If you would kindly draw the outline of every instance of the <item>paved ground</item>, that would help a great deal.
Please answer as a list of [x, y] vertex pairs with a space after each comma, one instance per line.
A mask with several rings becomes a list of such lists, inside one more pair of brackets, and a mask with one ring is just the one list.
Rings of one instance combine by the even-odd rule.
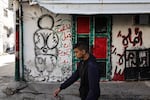
[[[55, 89], [60, 85], [57, 83], [37, 83], [27, 82], [29, 83], [21, 82], [15, 82], [13, 79], [13, 77], [7, 76], [3, 77], [0, 77], [0, 100], [80, 100], [79, 95], [78, 89], [79, 87], [79, 83], [76, 83], [68, 88], [62, 91], [58, 98], [54, 98], [52, 95], [54, 90]], [[114, 82], [110, 81], [112, 82], [101, 82], [100, 87], [101, 85], [101, 96], [99, 100], [150, 100], [150, 81], [143, 81], [125, 82]]]
[[12, 63], [8, 63], [2, 67], [0, 67], [0, 76], [14, 76], [15, 68], [15, 63], [13, 61]]
[[[14, 81], [14, 64], [15, 66], [14, 59], [14, 55], [7, 55], [7, 57], [1, 56], [0, 59], [0, 100], [80, 100], [79, 96], [78, 87], [79, 89], [79, 84], [78, 82], [65, 90], [62, 91], [58, 98], [54, 98], [52, 95], [55, 88], [56, 89], [59, 85], [59, 83], [42, 83], [22, 82], [18, 82]], [[150, 81], [135, 81], [129, 82], [112, 81], [108, 82], [102, 82], [100, 83], [101, 89], [101, 96], [99, 100], [150, 100]]]
[[5, 55], [0, 55], [0, 67], [2, 67], [6, 65], [8, 65], [8, 63], [16, 62], [15, 61], [15, 55], [13, 54], [3, 54]]
[[0, 58], [0, 76], [14, 76], [15, 68], [15, 55], [13, 54], [9, 55], [11, 54], [4, 54], [6, 55], [1, 55]]

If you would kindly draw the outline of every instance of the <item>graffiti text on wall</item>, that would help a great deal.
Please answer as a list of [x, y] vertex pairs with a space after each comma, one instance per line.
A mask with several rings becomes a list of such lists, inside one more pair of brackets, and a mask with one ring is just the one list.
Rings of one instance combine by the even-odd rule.
[[[131, 28], [128, 28], [128, 32], [127, 35], [123, 35], [125, 34], [121, 32], [121, 29], [118, 33], [117, 36], [118, 38], [122, 38], [122, 44], [123, 48], [122, 49], [122, 53], [118, 53], [117, 51], [117, 47], [116, 47], [113, 45], [112, 44], [111, 53], [113, 54], [117, 56], [118, 56], [118, 62], [117, 60], [115, 67], [116, 65], [113, 79], [116, 80], [124, 80], [123, 72], [124, 68], [119, 68], [121, 67], [125, 67], [123, 66], [125, 62], [124, 55], [125, 57], [125, 51], [130, 45], [134, 47], [137, 46], [142, 46], [143, 43], [142, 32], [140, 29], [141, 28], [136, 27], [133, 31]], [[117, 69], [120, 69], [118, 72], [117, 74]]]
[[57, 31], [57, 32], [62, 34], [61, 37], [60, 42], [60, 46], [58, 51], [59, 59], [59, 65], [61, 65], [61, 71], [64, 77], [69, 77], [64, 75], [68, 75], [67, 74], [65, 74], [71, 72], [72, 68], [71, 65], [72, 67], [72, 62], [71, 64], [72, 60], [71, 61], [72, 57], [71, 53], [72, 47], [72, 38], [71, 29], [71, 25], [70, 20], [63, 20], [61, 23], [61, 25]]
[[134, 32], [134, 36], [135, 36], [133, 39], [132, 35], [133, 37], [133, 33], [131, 29], [130, 27], [128, 30], [128, 35], [127, 36], [123, 35], [122, 34], [120, 30], [117, 36], [118, 37], [122, 37], [122, 43], [124, 47], [128, 46], [129, 42], [130, 43], [134, 46], [137, 46], [135, 45], [140, 44], [140, 46], [141, 46], [143, 42], [142, 37], [142, 30], [141, 32], [139, 28], [135, 28]]
[[123, 53], [121, 54], [116, 52], [117, 50], [117, 49], [113, 44], [112, 47], [112, 52], [111, 50], [112, 54], [114, 54], [120, 57], [119, 61], [118, 62], [119, 65], [123, 64], [123, 58], [125, 49], [130, 45], [128, 44], [132, 44], [133, 46], [137, 46], [135, 45], [140, 44], [141, 47], [143, 42], [142, 37], [142, 31], [139, 30], [139, 28], [135, 28], [135, 32], [133, 40], [132, 38], [133, 34], [131, 28], [129, 28], [128, 31], [128, 35], [127, 36], [123, 35], [122, 35], [121, 31], [119, 31], [117, 36], [118, 38], [121, 37], [122, 38], [122, 42], [123, 48], [124, 46]]
[[139, 80], [150, 79], [150, 66], [149, 68], [150, 62], [150, 49], [141, 49], [137, 50], [126, 50], [125, 63], [125, 69], [124, 73], [125, 71], [124, 75], [126, 80]]
[[148, 50], [131, 50], [133, 51], [129, 50], [131, 51], [127, 50], [126, 53], [126, 66], [127, 68], [132, 67], [148, 67], [149, 65], [149, 54]]

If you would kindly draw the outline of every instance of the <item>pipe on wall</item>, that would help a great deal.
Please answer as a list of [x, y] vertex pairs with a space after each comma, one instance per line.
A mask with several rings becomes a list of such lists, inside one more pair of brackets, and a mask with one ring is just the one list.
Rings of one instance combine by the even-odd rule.
[[21, 69], [21, 71], [20, 69], [21, 73], [21, 80], [25, 81], [23, 80], [25, 80], [24, 77], [24, 43], [23, 30], [24, 32], [23, 25], [23, 7], [22, 6], [23, 2], [24, 1], [20, 0], [20, 16], [19, 14], [20, 18], [20, 43], [21, 43], [20, 47], [21, 51], [20, 50], [21, 54], [21, 60], [20, 58], [21, 61], [21, 65], [20, 63]]
[[[16, 15], [15, 14], [16, 18], [16, 29], [15, 42], [15, 80], [18, 81], [20, 80], [20, 69], [19, 64], [20, 66], [20, 60], [19, 62], [20, 56], [19, 58], [20, 54], [20, 51], [19, 53], [20, 49], [19, 50], [20, 46], [19, 41], [20, 43], [19, 36], [20, 36], [19, 33], [20, 33], [19, 30], [19, 25], [20, 27], [19, 23], [19, 3], [17, 3], [18, 5], [17, 4], [18, 8], [18, 9], [15, 9]], [[18, 2], [20, 1], [15, 1]], [[15, 3], [14, 5], [16, 6]]]
[[16, 50], [15, 65], [15, 79], [16, 81], [20, 81], [20, 80], [24, 81], [24, 56], [23, 52], [24, 54], [24, 48], [23, 50], [24, 45], [23, 40], [24, 42], [23, 35], [23, 10], [22, 5], [23, 1], [22, 0], [18, 0], [19, 4], [19, 9], [16, 10]]

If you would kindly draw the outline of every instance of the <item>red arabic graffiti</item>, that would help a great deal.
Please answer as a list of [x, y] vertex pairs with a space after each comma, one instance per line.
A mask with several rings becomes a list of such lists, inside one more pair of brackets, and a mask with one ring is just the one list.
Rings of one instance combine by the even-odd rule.
[[113, 79], [112, 80], [116, 81], [120, 80], [118, 81], [123, 81], [124, 79], [124, 72], [122, 73], [119, 71], [117, 74], [117, 66], [116, 66]]
[[123, 38], [122, 43], [124, 46], [128, 46], [129, 42], [130, 43], [134, 46], [137, 46], [135, 45], [140, 44], [140, 46], [141, 46], [143, 42], [142, 37], [142, 31], [140, 31], [140, 29], [136, 27], [134, 31], [134, 35], [136, 36], [132, 39], [132, 33], [133, 35], [131, 28], [128, 29], [128, 35], [127, 36], [123, 35], [122, 34], [120, 30], [117, 36], [118, 37], [122, 37]]
[[118, 65], [122, 65], [124, 62], [124, 57], [125, 53], [124, 53], [126, 48], [128, 47], [124, 47], [123, 53], [121, 54], [122, 53], [117, 53], [116, 49], [117, 51], [117, 48], [113, 45], [112, 44], [111, 50], [111, 54], [114, 54], [118, 56], [119, 58], [118, 62], [117, 63]]
[[69, 24], [65, 24], [67, 25], [62, 25], [62, 26], [58, 31], [58, 32], [62, 32], [68, 29], [71, 29], [71, 25]]
[[70, 54], [70, 49], [65, 49], [67, 50], [59, 50], [58, 53], [60, 56], [69, 56]]
[[[133, 46], [138, 46], [136, 45], [142, 46], [143, 42], [142, 36], [142, 32], [137, 26], [134, 30], [134, 33], [133, 33], [131, 28], [128, 28], [128, 34], [126, 35], [122, 35], [124, 34], [120, 31], [119, 31], [117, 36], [118, 38], [121, 37], [122, 39], [123, 51], [122, 53], [118, 53], [117, 50], [117, 48], [113, 45], [112, 44], [111, 50], [111, 54], [114, 54], [118, 56], [119, 57], [116, 67], [117, 70], [117, 67], [119, 67], [124, 64], [125, 58], [124, 60], [125, 53], [125, 49], [128, 48], [129, 44], [131, 44]], [[123, 72], [121, 75], [120, 70], [118, 74], [116, 70], [115, 70], [113, 80], [120, 80], [120, 81], [124, 80], [124, 74]]]
[[69, 30], [68, 32], [64, 32], [63, 34], [62, 41], [64, 41], [68, 39], [70, 40], [72, 37], [71, 33], [70, 32]]

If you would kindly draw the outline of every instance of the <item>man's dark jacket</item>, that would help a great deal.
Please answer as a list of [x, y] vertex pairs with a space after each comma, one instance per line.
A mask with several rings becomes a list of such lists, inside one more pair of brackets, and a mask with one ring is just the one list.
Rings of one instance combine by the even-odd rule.
[[97, 99], [100, 95], [100, 85], [99, 87], [100, 75], [99, 68], [97, 67], [99, 67], [96, 62], [96, 58], [92, 55], [90, 55], [90, 57], [85, 61], [81, 60], [78, 65], [77, 68], [77, 69], [72, 75], [72, 76], [63, 83], [61, 84], [60, 89], [64, 89], [68, 87], [80, 78], [80, 87], [79, 89], [81, 98], [83, 99], [81, 100], [97, 100]]

